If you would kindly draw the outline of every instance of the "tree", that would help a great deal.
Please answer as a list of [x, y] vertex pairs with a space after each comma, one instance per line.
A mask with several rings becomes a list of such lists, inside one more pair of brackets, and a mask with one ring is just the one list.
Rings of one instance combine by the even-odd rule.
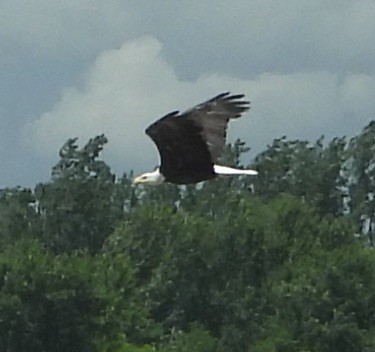
[[0, 254], [0, 350], [5, 351], [104, 351], [113, 351], [117, 347], [128, 343], [143, 344], [153, 340], [161, 334], [158, 325], [152, 321], [139, 293], [135, 277], [136, 269], [124, 254], [91, 256], [86, 252], [79, 252], [57, 255], [45, 250], [41, 244], [34, 240], [22, 240], [14, 244], [8, 245]]
[[350, 140], [347, 152], [347, 160], [345, 164], [345, 174], [347, 182], [349, 205], [350, 211], [355, 220], [362, 227], [362, 233], [368, 237], [370, 245], [375, 246], [375, 196], [374, 192], [375, 186], [375, 121], [372, 121], [366, 126], [361, 134], [355, 137]]
[[[216, 205], [213, 213], [208, 213], [200, 208], [200, 202], [187, 213], [185, 208], [172, 208], [147, 204], [138, 205], [109, 239], [107, 250], [111, 253], [126, 253], [139, 270], [138, 275], [152, 317], [168, 331], [175, 329], [187, 332], [191, 323], [202, 324], [217, 340], [219, 350], [226, 351], [244, 351], [261, 335], [268, 316], [272, 311], [273, 299], [267, 293], [267, 282], [283, 275], [285, 269], [302, 258], [309, 257], [315, 249], [333, 250], [354, 244], [354, 229], [347, 220], [321, 216], [316, 210], [297, 198], [286, 196], [265, 202], [249, 193], [238, 194], [236, 188], [217, 195], [221, 202]], [[202, 189], [197, 189], [195, 196], [199, 199]]]
[[35, 190], [35, 194], [38, 204], [38, 210], [42, 223], [42, 235], [46, 244], [57, 252], [61, 252], [87, 248], [94, 253], [100, 250], [105, 240], [113, 230], [117, 221], [122, 217], [127, 194], [124, 190], [127, 186], [125, 178], [123, 183], [116, 184], [115, 177], [110, 171], [109, 167], [102, 161], [98, 157], [107, 139], [102, 135], [91, 139], [82, 149], [78, 149], [75, 138], [68, 140], [60, 151], [61, 159], [53, 169], [52, 176], [52, 182], [38, 185]]
[[213, 352], [217, 351], [217, 342], [215, 338], [203, 327], [197, 324], [192, 324], [187, 332], [182, 331], [173, 329], [167, 337], [166, 341], [163, 341], [161, 345], [157, 350], [161, 352], [175, 351], [178, 352]]
[[[334, 251], [320, 250], [316, 249], [312, 255], [300, 259], [284, 268], [284, 274], [270, 283], [270, 291], [273, 295], [272, 302], [274, 309], [274, 314], [270, 321], [269, 329], [264, 330], [265, 341], [273, 341], [274, 350], [286, 350], [291, 351], [312, 350], [332, 352], [339, 351], [370, 351], [374, 349], [375, 343], [373, 338], [375, 319], [375, 301], [373, 293], [375, 282], [373, 278], [373, 271], [375, 267], [375, 259], [370, 250], [353, 244]], [[280, 339], [278, 329], [274, 330], [275, 324], [285, 330], [284, 339]]]
[[0, 241], [5, 244], [5, 243], [14, 242], [25, 237], [34, 237], [38, 232], [40, 224], [39, 223], [39, 219], [35, 210], [37, 205], [34, 193], [31, 189], [14, 188], [12, 189], [4, 189], [0, 190]]
[[[0, 189], [0, 351], [95, 351], [112, 352], [221, 351], [225, 352], [264, 351], [373, 351], [375, 347], [374, 255], [358, 236], [358, 224], [363, 224], [363, 233], [370, 234], [373, 228], [374, 124], [369, 124], [362, 133], [347, 143], [345, 138], [338, 138], [325, 145], [322, 138], [313, 144], [303, 141], [278, 140], [256, 159], [259, 177], [221, 178], [197, 185], [179, 186], [165, 184], [157, 188], [133, 188], [130, 173], [117, 180], [99, 156], [107, 140], [103, 135], [92, 139], [81, 149], [74, 139], [68, 140], [60, 152], [60, 160], [54, 168], [51, 181], [31, 189]], [[248, 149], [240, 140], [225, 149], [223, 163], [241, 168], [241, 155]]]
[[323, 137], [318, 140], [312, 146], [309, 142], [296, 140], [290, 141], [284, 137], [274, 140], [273, 144], [264, 152], [258, 155], [255, 160], [255, 164], [261, 176], [255, 179], [254, 183], [254, 187], [256, 194], [268, 197], [286, 193], [301, 197], [311, 203], [315, 204], [322, 214], [329, 213], [335, 215], [343, 214], [344, 209], [343, 198], [345, 194], [343, 189], [344, 181], [342, 177], [341, 172], [345, 158], [344, 152], [346, 144], [345, 138], [335, 138], [325, 148], [323, 142]]
[[83, 351], [92, 351], [93, 346], [92, 342], [96, 332], [97, 325], [96, 318], [99, 314], [102, 304], [90, 287], [87, 259], [77, 257], [68, 259], [64, 257], [57, 258], [47, 253], [42, 249], [41, 245], [34, 241], [22, 241], [8, 247], [1, 253], [0, 262], [0, 349], [4, 351]]

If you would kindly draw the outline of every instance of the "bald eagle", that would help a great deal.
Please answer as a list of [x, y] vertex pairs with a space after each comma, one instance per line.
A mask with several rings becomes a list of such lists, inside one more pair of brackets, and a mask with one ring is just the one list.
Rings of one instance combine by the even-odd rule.
[[177, 111], [171, 112], [150, 125], [144, 132], [154, 141], [160, 154], [161, 165], [152, 172], [140, 175], [134, 179], [133, 184], [142, 184], [159, 185], [165, 182], [177, 184], [190, 184], [212, 179], [220, 175], [256, 175], [258, 171], [237, 169], [215, 164], [217, 160], [222, 153], [226, 142], [226, 131], [229, 120], [238, 118], [249, 109], [249, 102], [244, 100], [244, 95], [231, 95], [227, 92], [218, 95], [209, 100], [194, 107], [181, 114]]

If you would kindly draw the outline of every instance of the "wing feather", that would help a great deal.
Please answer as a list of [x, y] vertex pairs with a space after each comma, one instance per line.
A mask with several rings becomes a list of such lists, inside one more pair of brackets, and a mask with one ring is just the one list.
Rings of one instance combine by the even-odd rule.
[[227, 127], [229, 120], [239, 118], [243, 113], [249, 109], [249, 102], [241, 99], [245, 98], [243, 94], [232, 95], [228, 92], [225, 92], [214, 97], [204, 102], [181, 114], [181, 117], [192, 120], [202, 128], [201, 135], [208, 147], [213, 162], [216, 162], [218, 158], [222, 153], [226, 143], [226, 137]]
[[[155, 143], [159, 151], [161, 160], [160, 170], [165, 176], [178, 181], [184, 174], [188, 178], [191, 176], [191, 182], [196, 182], [205, 178], [211, 178], [215, 175], [213, 165], [221, 154], [225, 146], [226, 140], [226, 131], [229, 120], [240, 117], [242, 113], [249, 109], [249, 102], [242, 100], [244, 95], [240, 94], [231, 96], [229, 92], [225, 92], [214, 97], [192, 108], [181, 114], [177, 111], [172, 112], [164, 116], [149, 126], [145, 131]], [[184, 179], [183, 183], [190, 183], [185, 181], [190, 181], [188, 179]]]

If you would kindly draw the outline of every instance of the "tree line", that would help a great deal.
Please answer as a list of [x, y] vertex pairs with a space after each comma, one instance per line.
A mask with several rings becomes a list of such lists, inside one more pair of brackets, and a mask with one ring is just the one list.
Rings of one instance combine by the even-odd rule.
[[[81, 149], [75, 139], [69, 139], [60, 150], [59, 160], [52, 170], [50, 181], [28, 188], [5, 188], [0, 190], [0, 350], [8, 352], [30, 351], [177, 352], [228, 352], [375, 351], [375, 257], [373, 252], [375, 236], [375, 124], [373, 120], [354, 138], [339, 137], [327, 142], [322, 138], [313, 142], [278, 138], [253, 160], [250, 166], [259, 170], [259, 177], [223, 178], [197, 185], [179, 186], [164, 184], [158, 187], [133, 187], [131, 171], [118, 179], [99, 155], [108, 141], [104, 135], [94, 137]], [[226, 148], [221, 161], [227, 165], [242, 167], [248, 148], [239, 140]]]

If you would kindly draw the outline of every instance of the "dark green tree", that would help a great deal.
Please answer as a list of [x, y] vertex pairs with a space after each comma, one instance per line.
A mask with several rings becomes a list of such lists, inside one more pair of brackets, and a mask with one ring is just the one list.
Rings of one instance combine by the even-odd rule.
[[149, 317], [148, 311], [138, 290], [135, 275], [137, 270], [124, 254], [92, 256], [85, 252], [56, 255], [44, 249], [41, 244], [33, 240], [22, 240], [3, 249], [0, 256], [0, 350], [5, 351], [104, 351], [111, 352], [126, 344], [142, 345], [157, 338], [160, 334], [158, 327]]
[[40, 224], [38, 215], [36, 211], [37, 205], [34, 193], [31, 189], [15, 188], [11, 189], [8, 188], [0, 190], [0, 243], [10, 243], [26, 237], [35, 237], [39, 230]]
[[38, 210], [42, 223], [41, 233], [46, 244], [57, 252], [61, 252], [87, 248], [94, 253], [100, 250], [104, 241], [113, 230], [117, 220], [122, 217], [130, 188], [129, 182], [125, 177], [122, 183], [116, 183], [115, 176], [111, 173], [109, 168], [103, 161], [98, 158], [107, 140], [103, 134], [90, 140], [82, 149], [78, 149], [75, 138], [68, 140], [60, 151], [61, 159], [52, 171], [52, 181], [46, 184], [40, 184], [35, 188], [35, 193], [38, 204]]
[[[0, 351], [95, 351], [112, 352], [221, 351], [225, 352], [264, 351], [369, 351], [375, 350], [374, 255], [357, 235], [359, 224], [370, 239], [374, 220], [374, 123], [347, 144], [346, 138], [336, 138], [327, 144], [321, 139], [313, 144], [303, 141], [276, 140], [255, 162], [259, 177], [221, 177], [209, 182], [188, 186], [132, 187], [130, 173], [117, 180], [99, 156], [107, 140], [103, 135], [92, 139], [81, 149], [75, 139], [68, 140], [60, 152], [60, 160], [53, 169], [51, 181], [29, 190], [18, 188], [0, 190]], [[240, 167], [247, 148], [240, 140], [225, 149], [222, 164]]]
[[255, 193], [267, 197], [272, 197], [282, 194], [289, 194], [301, 197], [307, 201], [315, 204], [322, 214], [329, 213], [335, 215], [343, 214], [344, 208], [343, 198], [346, 194], [343, 188], [345, 182], [342, 177], [341, 172], [345, 158], [345, 149], [346, 143], [345, 138], [334, 138], [325, 148], [322, 137], [314, 144], [304, 141], [297, 140], [291, 141], [286, 139], [286, 136], [281, 138], [274, 140], [273, 144], [264, 152], [258, 155], [255, 160], [255, 164], [260, 176], [255, 179], [254, 184]]
[[240, 194], [234, 189], [232, 194], [228, 191], [222, 199], [221, 208], [216, 208], [214, 213], [201, 212], [198, 201], [196, 210], [188, 213], [182, 208], [159, 207], [147, 205], [138, 206], [109, 239], [107, 251], [126, 253], [139, 269], [138, 275], [153, 318], [162, 324], [167, 331], [175, 329], [188, 331], [190, 324], [197, 322], [206, 328], [218, 341], [218, 349], [225, 351], [244, 351], [261, 336], [263, 327], [267, 325], [268, 315], [274, 312], [274, 298], [268, 295], [267, 283], [284, 275], [284, 267], [310, 256], [317, 249], [333, 250], [354, 244], [354, 228], [344, 219], [325, 217], [298, 198], [286, 197], [270, 200], [267, 204], [248, 193]]
[[347, 152], [347, 159], [345, 165], [345, 174], [347, 182], [349, 206], [351, 214], [357, 223], [361, 226], [363, 234], [367, 236], [370, 245], [375, 246], [375, 196], [374, 192], [375, 188], [375, 121], [371, 121], [364, 129], [361, 134], [355, 137], [350, 140]]
[[0, 255], [0, 350], [9, 352], [28, 351], [92, 351], [94, 338], [97, 326], [96, 318], [102, 308], [102, 302], [96, 298], [90, 284], [90, 279], [88, 273], [89, 267], [85, 258], [72, 258], [56, 257], [45, 252], [37, 242], [21, 241], [7, 248]]
[[268, 321], [269, 327], [264, 332], [265, 340], [261, 340], [263, 345], [267, 342], [274, 347], [269, 350], [296, 351], [307, 350], [328, 352], [351, 351], [372, 351], [375, 347], [375, 342], [373, 338], [375, 323], [375, 299], [373, 293], [375, 282], [373, 275], [375, 264], [373, 253], [369, 250], [354, 244], [334, 251], [319, 250], [315, 249], [312, 254], [284, 266], [282, 274], [275, 280], [269, 282], [274, 311], [274, 316]]

